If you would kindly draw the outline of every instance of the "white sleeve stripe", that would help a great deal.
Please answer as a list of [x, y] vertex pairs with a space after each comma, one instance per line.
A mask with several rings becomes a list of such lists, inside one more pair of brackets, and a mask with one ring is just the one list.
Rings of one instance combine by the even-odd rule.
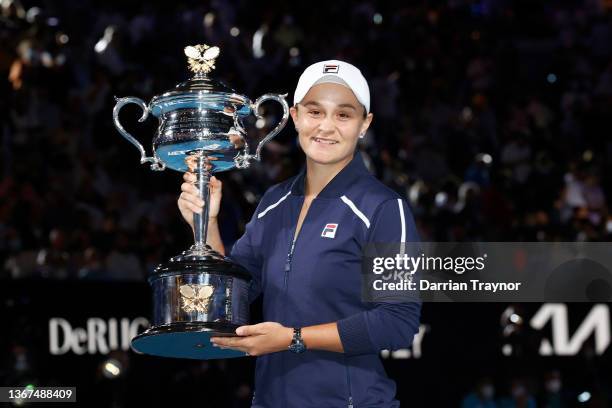
[[354, 213], [356, 215], [363, 221], [367, 228], [371, 227], [370, 226], [370, 222], [366, 216], [357, 208], [353, 202], [344, 195], [340, 198]]
[[401, 224], [400, 255], [404, 255], [405, 251], [406, 239], [406, 233], [405, 218], [404, 211], [401, 199], [397, 199], [399, 208], [400, 218]]
[[272, 204], [265, 209], [257, 215], [257, 217], [258, 219], [263, 217], [267, 212], [275, 208], [291, 194], [291, 192], [288, 193], [277, 201], [276, 203]]
[[404, 243], [406, 242], [406, 233], [405, 218], [404, 211], [401, 199], [397, 199], [398, 203], [400, 216], [401, 224], [401, 242]]

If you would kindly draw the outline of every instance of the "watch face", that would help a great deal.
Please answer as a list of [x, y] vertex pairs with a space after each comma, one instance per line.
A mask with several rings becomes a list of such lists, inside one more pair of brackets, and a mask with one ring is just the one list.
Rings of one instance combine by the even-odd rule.
[[296, 353], [300, 353], [306, 350], [303, 342], [297, 342], [292, 344], [291, 343], [290, 350]]

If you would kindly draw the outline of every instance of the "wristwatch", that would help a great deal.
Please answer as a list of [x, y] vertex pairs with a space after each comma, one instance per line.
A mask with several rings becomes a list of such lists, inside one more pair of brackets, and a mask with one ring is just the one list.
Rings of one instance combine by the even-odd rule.
[[301, 328], [294, 328], [293, 330], [294, 332], [292, 341], [288, 348], [291, 352], [298, 353], [298, 354], [303, 352], [306, 350], [306, 346], [301, 336]]

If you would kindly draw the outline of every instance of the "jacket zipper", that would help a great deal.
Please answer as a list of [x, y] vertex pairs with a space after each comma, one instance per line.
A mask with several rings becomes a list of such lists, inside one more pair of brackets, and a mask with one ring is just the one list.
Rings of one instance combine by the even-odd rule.
[[[286, 292], [288, 289], [288, 275], [291, 270], [292, 258], [294, 253], [295, 245], [302, 231], [301, 227], [296, 237], [295, 234], [297, 227], [297, 222], [299, 222], [299, 212], [298, 214], [298, 219], [295, 226], [290, 233], [289, 248], [286, 260], [284, 271], [284, 291]], [[303, 227], [310, 211], [310, 208], [309, 208], [302, 222], [302, 227]], [[300, 206], [300, 213], [301, 211], [301, 207], [305, 201], [302, 199]], [[312, 208], [312, 201], [310, 205]]]
[[288, 275], [291, 269], [291, 265], [293, 253], [294, 252], [295, 244], [296, 239], [293, 239], [293, 235], [295, 234], [295, 229], [293, 229], [291, 233], [291, 235], [289, 245], [289, 250], [288, 252], [284, 270], [284, 290], [286, 293], [287, 289], [287, 285]]
[[353, 401], [351, 389], [351, 385], [349, 371], [348, 363], [346, 360], [346, 356], [344, 356], [347, 381], [348, 391], [348, 408], [353, 408]]

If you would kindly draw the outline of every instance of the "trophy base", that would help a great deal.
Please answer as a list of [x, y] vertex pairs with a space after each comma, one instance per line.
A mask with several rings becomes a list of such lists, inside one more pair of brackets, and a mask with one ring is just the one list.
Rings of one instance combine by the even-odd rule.
[[175, 323], [163, 326], [157, 326], [149, 329], [134, 338], [131, 344], [132, 349], [139, 354], [147, 354], [162, 357], [193, 359], [201, 360], [233, 358], [247, 356], [244, 352], [232, 349], [223, 349], [213, 346], [209, 338], [216, 336], [235, 337], [235, 330], [239, 325], [210, 322], [202, 323]]
[[242, 357], [246, 354], [240, 351], [215, 347], [209, 342], [212, 336], [236, 336], [235, 329], [249, 323], [249, 288], [251, 277], [247, 270], [215, 251], [210, 246], [195, 244], [189, 249], [158, 266], [148, 279], [153, 291], [153, 310], [152, 327], [132, 339], [132, 348], [135, 352], [155, 356], [204, 360]]

